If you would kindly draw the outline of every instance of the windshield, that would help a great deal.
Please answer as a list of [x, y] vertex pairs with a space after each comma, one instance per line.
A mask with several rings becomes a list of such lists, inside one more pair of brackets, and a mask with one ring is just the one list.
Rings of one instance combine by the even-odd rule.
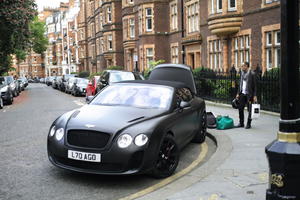
[[76, 83], [81, 84], [88, 84], [88, 79], [78, 79], [78, 82]]
[[90, 104], [103, 105], [108, 105], [115, 106], [113, 105], [124, 106], [136, 107], [143, 108], [167, 109], [171, 106], [173, 88], [165, 86], [146, 85], [142, 84], [141, 85], [121, 84], [109, 86], [102, 91]]
[[110, 76], [110, 80], [109, 80], [111, 83], [123, 81], [130, 80], [135, 80], [135, 78], [133, 74], [134, 73], [128, 72], [112, 72]]

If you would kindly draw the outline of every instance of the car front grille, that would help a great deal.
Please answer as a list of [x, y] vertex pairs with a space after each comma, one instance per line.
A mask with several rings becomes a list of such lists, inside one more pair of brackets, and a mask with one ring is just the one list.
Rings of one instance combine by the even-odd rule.
[[69, 130], [67, 134], [67, 140], [68, 144], [79, 147], [90, 148], [104, 148], [109, 140], [110, 136], [110, 134], [96, 131], [84, 130]]

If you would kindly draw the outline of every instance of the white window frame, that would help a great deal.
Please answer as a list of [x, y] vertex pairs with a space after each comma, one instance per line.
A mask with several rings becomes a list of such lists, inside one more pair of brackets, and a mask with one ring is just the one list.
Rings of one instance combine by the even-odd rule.
[[231, 0], [228, 0], [228, 11], [236, 11], [237, 9], [237, 2], [238, 1], [234, 0], [235, 2], [235, 6], [233, 7], [231, 7]]
[[[150, 62], [154, 60], [154, 48], [150, 48], [146, 48], [146, 59], [148, 69], [150, 66]], [[149, 54], [150, 50], [149, 52], [150, 49], [153, 51], [151, 53], [153, 54]]]
[[244, 42], [244, 37], [242, 37], [244, 36], [240, 37], [240, 49], [244, 49], [244, 45], [245, 47]]
[[[146, 28], [146, 32], [152, 32], [153, 30], [153, 10], [150, 6], [150, 8], [145, 8], [145, 21], [146, 23], [145, 22]], [[149, 9], [151, 12], [151, 14], [148, 14]], [[151, 23], [151, 28], [148, 27], [148, 25], [150, 25]]]
[[170, 26], [171, 30], [177, 30], [178, 28], [178, 10], [177, 3], [176, 1], [172, 1], [170, 4], [170, 15], [171, 21]]
[[[273, 69], [272, 68], [272, 48], [268, 48], [267, 50], [266, 48], [266, 64], [267, 70]], [[270, 54], [271, 56], [271, 62], [269, 62], [270, 60]]]
[[142, 9], [139, 9], [139, 15], [138, 13], [139, 17], [138, 15], [139, 30], [139, 34], [140, 36], [143, 32], [143, 13]]
[[276, 31], [274, 32], [275, 36], [275, 45], [280, 45], [281, 43], [281, 42], [278, 38], [278, 33], [280, 36], [280, 40], [281, 38], [281, 37], [280, 33], [281, 35], [280, 31]]
[[134, 18], [130, 18], [129, 21], [129, 34], [130, 38], [135, 38], [135, 19]]
[[[223, 8], [222, 1], [222, 0], [217, 0], [217, 13], [222, 13]], [[220, 1], [221, 1], [221, 5], [220, 5]], [[220, 7], [221, 6], [221, 9]]]
[[107, 48], [109, 49], [107, 50], [111, 50], [109, 51], [113, 50], [113, 44], [112, 39], [112, 35], [108, 35], [107, 38], [108, 44]]
[[110, 5], [108, 6], [107, 7], [107, 22], [110, 23], [112, 22], [112, 14], [111, 5]]
[[211, 0], [211, 14], [214, 14], [215, 12], [215, 7], [214, 9], [215, 2], [214, 4], [215, 0]]
[[[267, 47], [272, 46], [272, 32], [271, 31], [269, 32], [264, 33], [266, 34], [266, 45]], [[270, 38], [271, 36], [271, 40], [270, 42]]]

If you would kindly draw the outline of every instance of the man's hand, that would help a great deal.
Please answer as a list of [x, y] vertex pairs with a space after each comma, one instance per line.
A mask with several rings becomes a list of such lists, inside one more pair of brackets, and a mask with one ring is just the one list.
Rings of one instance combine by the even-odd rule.
[[237, 94], [236, 97], [237, 100], [239, 98], [239, 94]]

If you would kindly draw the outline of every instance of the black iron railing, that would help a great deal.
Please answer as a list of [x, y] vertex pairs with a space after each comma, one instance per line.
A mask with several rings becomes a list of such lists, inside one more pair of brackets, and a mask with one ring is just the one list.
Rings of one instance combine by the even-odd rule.
[[[198, 96], [199, 96], [207, 100], [223, 103], [231, 104], [232, 101], [236, 96], [239, 85], [240, 73], [232, 69], [230, 72], [216, 72], [208, 70], [198, 70], [196, 73], [194, 70], [194, 76], [197, 89]], [[259, 73], [260, 72], [256, 73], [257, 79], [257, 95], [258, 101], [261, 105], [261, 109], [275, 112], [279, 112], [280, 100], [279, 77], [279, 69], [273, 69], [263, 74]]]

